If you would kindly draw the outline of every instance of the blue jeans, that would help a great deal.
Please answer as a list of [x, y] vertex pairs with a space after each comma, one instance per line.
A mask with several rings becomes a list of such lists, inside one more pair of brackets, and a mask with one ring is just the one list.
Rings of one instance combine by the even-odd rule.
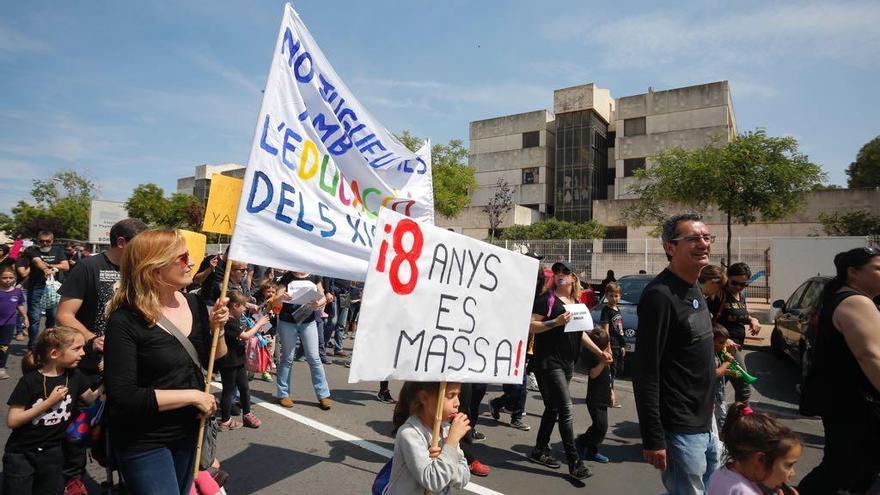
[[300, 324], [278, 320], [278, 339], [280, 343], [280, 360], [277, 371], [276, 380], [276, 397], [281, 398], [288, 397], [290, 392], [290, 380], [294, 355], [298, 336], [301, 341], [305, 356], [310, 368], [312, 381], [316, 395], [319, 400], [330, 396], [330, 391], [327, 383], [324, 369], [319, 354], [319, 337], [316, 323], [314, 321]]
[[340, 314], [337, 310], [337, 303], [335, 300], [332, 304], [327, 306], [325, 310], [329, 315], [327, 319], [324, 323], [324, 341], [333, 343], [333, 349], [338, 352], [343, 350], [343, 335], [337, 324], [337, 319], [340, 315], [347, 318], [347, 309], [341, 310], [345, 312]]
[[135, 451], [125, 450], [117, 452], [117, 462], [129, 493], [136, 495], [189, 495], [195, 463], [195, 446], [196, 440], [193, 436], [174, 441], [164, 447], [143, 451]]
[[[28, 348], [33, 349], [36, 344], [37, 337], [40, 331], [41, 313], [40, 303], [46, 286], [42, 287], [32, 288], [27, 289], [28, 317], [30, 321], [30, 326], [28, 330]], [[46, 309], [46, 321], [45, 328], [50, 328], [55, 326], [55, 320], [56, 308]]]
[[[526, 378], [528, 373], [523, 372], [523, 380], [521, 384], [506, 384], [502, 385], [503, 395], [491, 400], [493, 407], [506, 407], [511, 413], [511, 422], [516, 421], [521, 419], [525, 411], [525, 406], [527, 399], [527, 395], [528, 391], [526, 385]], [[525, 369], [528, 363], [528, 359], [526, 359], [526, 365], [522, 368]]]
[[716, 444], [710, 432], [693, 434], [685, 433], [666, 432], [667, 469], [662, 473], [662, 482], [670, 495], [702, 495], [706, 493], [708, 487], [710, 474], [717, 468], [719, 455]]

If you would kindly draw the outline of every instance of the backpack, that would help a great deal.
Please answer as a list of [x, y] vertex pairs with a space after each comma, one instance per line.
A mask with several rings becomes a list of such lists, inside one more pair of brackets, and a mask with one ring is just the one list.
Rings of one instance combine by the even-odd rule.
[[382, 495], [390, 482], [390, 477], [393, 459], [389, 459], [381, 469], [374, 480], [371, 491], [372, 495]]

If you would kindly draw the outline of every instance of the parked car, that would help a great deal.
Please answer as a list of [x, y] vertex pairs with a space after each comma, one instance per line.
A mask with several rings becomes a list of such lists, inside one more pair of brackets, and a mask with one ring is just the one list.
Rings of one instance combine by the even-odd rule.
[[[626, 356], [626, 361], [629, 362], [631, 357], [636, 351], [636, 331], [638, 326], [637, 305], [645, 288], [655, 277], [654, 275], [630, 275], [621, 277], [617, 282], [621, 287], [622, 297], [618, 305], [623, 321]], [[591, 314], [594, 322], [599, 323], [602, 310], [607, 304], [607, 299], [603, 296], [600, 302], [592, 309]], [[630, 369], [628, 363], [625, 368]]]
[[790, 358], [801, 367], [803, 377], [809, 365], [817, 329], [821, 295], [825, 286], [832, 278], [817, 275], [808, 279], [799, 286], [787, 300], [777, 300], [772, 303], [772, 307], [778, 312], [774, 319], [774, 327], [771, 337], [771, 347], [778, 356]]

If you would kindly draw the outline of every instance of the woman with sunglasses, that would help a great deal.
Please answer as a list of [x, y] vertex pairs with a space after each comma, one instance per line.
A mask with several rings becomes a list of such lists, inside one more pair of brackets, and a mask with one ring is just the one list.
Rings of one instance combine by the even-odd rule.
[[[210, 416], [217, 409], [213, 395], [204, 392], [205, 381], [201, 368], [207, 367], [212, 340], [211, 327], [224, 327], [229, 316], [225, 301], [217, 301], [210, 313], [199, 295], [180, 292], [192, 282], [192, 264], [183, 238], [177, 230], [152, 230], [141, 233], [126, 245], [121, 257], [119, 286], [107, 309], [108, 317], [105, 345], [105, 383], [108, 396], [107, 412], [112, 450], [129, 492], [135, 494], [189, 494], [193, 474], [199, 418]], [[219, 338], [215, 359], [223, 357], [227, 351], [224, 339]], [[194, 350], [200, 364], [194, 362], [189, 350]], [[188, 341], [187, 347], [179, 338]]]
[[[740, 348], [744, 345], [747, 329], [753, 337], [760, 332], [760, 325], [757, 319], [750, 316], [744, 292], [752, 273], [747, 263], [739, 262], [731, 265], [727, 269], [727, 282], [718, 298], [707, 300], [714, 322], [722, 325], [728, 330], [731, 340]], [[739, 402], [748, 403], [751, 395], [751, 387], [741, 378], [731, 377], [730, 379], [735, 391], [735, 400]], [[735, 349], [733, 355], [737, 362], [745, 369], [745, 365], [741, 349]]]
[[880, 250], [873, 248], [857, 248], [835, 255], [836, 275], [823, 290], [816, 336], [814, 360], [802, 389], [801, 407], [812, 404], [822, 418], [825, 434], [824, 456], [820, 464], [803, 479], [797, 490], [804, 495], [839, 493], [880, 493], [880, 456], [877, 451], [880, 440], [880, 311], [873, 300], [880, 296]]

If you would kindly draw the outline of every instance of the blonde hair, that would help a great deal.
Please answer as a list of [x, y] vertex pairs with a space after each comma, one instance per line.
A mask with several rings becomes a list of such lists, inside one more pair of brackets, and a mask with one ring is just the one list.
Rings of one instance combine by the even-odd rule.
[[82, 336], [78, 331], [70, 327], [60, 326], [46, 329], [39, 334], [34, 348], [28, 351], [21, 362], [21, 367], [23, 374], [40, 369], [48, 363], [49, 359], [49, 353], [53, 350], [58, 350], [62, 352], [73, 345], [77, 336]]
[[173, 229], [157, 229], [143, 232], [127, 243], [121, 256], [119, 286], [106, 309], [106, 315], [109, 315], [118, 308], [123, 307], [137, 311], [151, 326], [156, 324], [161, 316], [159, 298], [159, 288], [163, 283], [158, 276], [162, 269], [176, 262], [180, 248], [185, 245], [185, 241], [178, 231]]

